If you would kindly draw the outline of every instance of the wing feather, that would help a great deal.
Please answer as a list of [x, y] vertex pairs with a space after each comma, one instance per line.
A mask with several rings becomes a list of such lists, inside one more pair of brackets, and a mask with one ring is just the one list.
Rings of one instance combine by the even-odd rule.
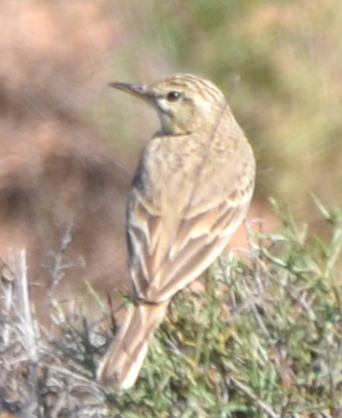
[[241, 193], [232, 193], [225, 201], [217, 202], [215, 205], [199, 213], [198, 206], [194, 212], [189, 211], [180, 217], [167, 248], [161, 242], [161, 234], [165, 233], [167, 221], [150, 202], [143, 200], [139, 193], [135, 190], [134, 201], [130, 208], [130, 216], [128, 220], [128, 235], [131, 254], [131, 261], [130, 268], [134, 285], [138, 296], [146, 301], [157, 302], [163, 301], [168, 299], [195, 279], [219, 256], [244, 217], [246, 213], [252, 193], [254, 187], [249, 187], [249, 190], [241, 190]]

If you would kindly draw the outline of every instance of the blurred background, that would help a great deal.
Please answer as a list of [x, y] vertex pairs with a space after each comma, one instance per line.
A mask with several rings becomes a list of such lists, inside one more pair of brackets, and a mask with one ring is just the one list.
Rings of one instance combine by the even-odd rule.
[[[67, 298], [82, 288], [86, 280], [104, 293], [127, 288], [127, 277], [124, 228], [125, 198], [140, 151], [158, 127], [158, 120], [152, 110], [130, 97], [107, 87], [110, 81], [151, 82], [179, 72], [190, 72], [211, 79], [225, 94], [235, 115], [253, 146], [258, 161], [257, 188], [249, 217], [263, 219], [263, 230], [274, 230], [278, 223], [269, 206], [267, 198], [272, 197], [291, 210], [298, 221], [308, 223], [313, 231], [324, 233], [310, 193], [314, 193], [327, 207], [341, 206], [342, 148], [342, 45], [341, 41], [342, 5], [341, 0], [245, 0], [190, 0], [186, 2], [179, 0], [72, 0], [1, 0], [0, 9], [0, 255], [3, 259], [25, 247], [27, 251], [29, 273], [33, 294], [45, 296], [47, 287], [56, 297]], [[245, 240], [243, 228], [232, 245], [242, 246]]]

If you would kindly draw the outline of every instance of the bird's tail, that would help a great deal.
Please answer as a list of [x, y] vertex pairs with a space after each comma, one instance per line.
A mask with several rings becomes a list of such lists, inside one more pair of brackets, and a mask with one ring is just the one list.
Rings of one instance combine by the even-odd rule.
[[147, 353], [148, 345], [154, 333], [163, 319], [169, 302], [168, 301], [157, 304], [152, 304], [142, 303], [130, 306], [119, 332], [100, 364], [98, 371], [98, 379], [102, 384], [119, 388], [126, 389], [134, 385], [142, 365], [144, 359]]

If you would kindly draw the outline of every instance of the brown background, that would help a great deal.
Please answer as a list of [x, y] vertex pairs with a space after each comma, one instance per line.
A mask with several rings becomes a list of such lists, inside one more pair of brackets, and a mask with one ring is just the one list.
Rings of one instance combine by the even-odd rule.
[[[80, 1], [2, 0], [0, 7], [0, 254], [4, 260], [26, 247], [32, 292], [44, 297], [48, 288], [62, 300], [70, 299], [88, 281], [104, 293], [127, 287], [124, 227], [125, 197], [141, 147], [157, 128], [156, 116], [148, 108], [121, 93], [109, 90], [108, 82], [114, 80], [148, 82], [179, 72], [192, 72], [212, 79], [225, 93], [237, 118], [251, 140], [258, 162], [257, 189], [249, 217], [263, 220], [263, 230], [272, 230], [278, 224], [266, 201], [270, 196], [291, 209], [298, 220], [309, 223], [315, 231], [323, 230], [310, 193], [315, 192], [328, 207], [341, 204], [341, 164], [342, 154], [341, 129], [342, 91], [340, 29], [342, 22], [342, 4], [337, 0], [302, 1], [194, 2], [145, 0], [128, 2], [116, 0]], [[231, 246], [246, 246], [245, 230], [243, 226]]]

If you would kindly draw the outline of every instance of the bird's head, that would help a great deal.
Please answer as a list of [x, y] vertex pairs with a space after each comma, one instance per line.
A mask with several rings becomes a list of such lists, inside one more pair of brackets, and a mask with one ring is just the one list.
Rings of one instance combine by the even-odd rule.
[[185, 135], [201, 129], [202, 126], [208, 126], [208, 121], [212, 121], [219, 110], [223, 110], [226, 105], [225, 98], [218, 88], [211, 82], [196, 76], [188, 74], [180, 74], [150, 85], [142, 84], [115, 82], [110, 84], [110, 86], [127, 92], [143, 99], [153, 106], [157, 111], [162, 124], [162, 129], [161, 133], [167, 135]]

